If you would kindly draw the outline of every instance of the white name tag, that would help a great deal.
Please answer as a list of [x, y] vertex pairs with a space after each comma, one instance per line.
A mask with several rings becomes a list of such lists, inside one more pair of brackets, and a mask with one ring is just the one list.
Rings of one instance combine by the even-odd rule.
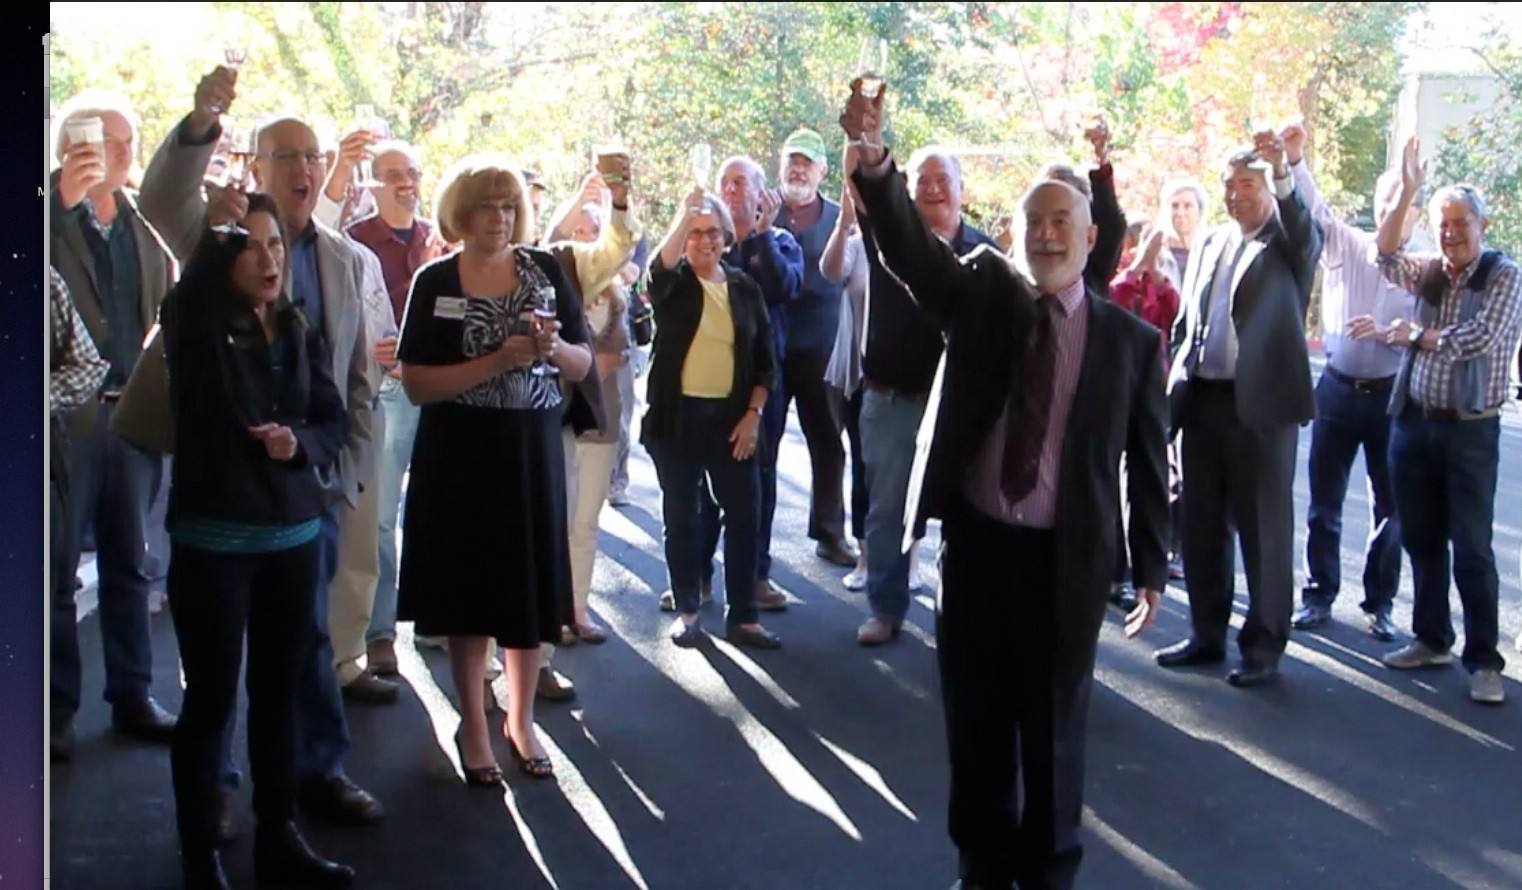
[[465, 318], [467, 301], [461, 297], [438, 297], [435, 302], [434, 317], [455, 320], [459, 320]]

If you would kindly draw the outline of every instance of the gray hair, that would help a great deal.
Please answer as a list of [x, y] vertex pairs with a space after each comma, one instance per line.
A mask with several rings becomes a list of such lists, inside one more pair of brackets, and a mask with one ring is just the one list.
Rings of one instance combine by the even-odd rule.
[[722, 179], [726, 170], [732, 166], [738, 165], [746, 171], [747, 176], [756, 192], [766, 188], [767, 180], [766, 175], [762, 167], [750, 157], [741, 155], [735, 155], [727, 158], [717, 167], [718, 172], [715, 184], [715, 191], [720, 191], [722, 187]]
[[53, 118], [52, 140], [55, 159], [62, 162], [67, 125], [75, 121], [91, 117], [101, 117], [108, 113], [117, 114], [124, 118], [131, 132], [134, 155], [139, 141], [140, 121], [129, 100], [124, 94], [97, 89], [87, 89], [70, 98]]
[[1159, 214], [1166, 218], [1170, 212], [1171, 201], [1180, 192], [1187, 191], [1192, 194], [1203, 215], [1207, 204], [1207, 196], [1204, 186], [1196, 179], [1175, 179], [1168, 182], [1162, 187], [1159, 197]]
[[704, 192], [702, 200], [702, 204], [699, 212], [714, 215], [723, 231], [726, 248], [737, 240], [737, 234], [733, 218], [726, 204], [715, 194]]
[[1046, 178], [1038, 181], [1027, 190], [1021, 199], [1020, 206], [1023, 212], [1028, 212], [1029, 204], [1040, 189], [1051, 187], [1060, 187], [1071, 193], [1074, 200], [1074, 222], [1081, 228], [1085, 228], [1093, 224], [1090, 200], [1079, 188], [1060, 178]]
[[1086, 200], [1092, 200], [1092, 187], [1090, 182], [1084, 177], [1079, 174], [1075, 168], [1067, 164], [1052, 163], [1047, 165], [1039, 174], [1038, 180], [1050, 180], [1064, 182], [1083, 194]]
[[422, 161], [421, 153], [418, 148], [405, 141], [396, 139], [385, 139], [377, 142], [371, 149], [373, 158], [377, 159], [384, 155], [394, 153], [401, 154], [418, 167], [421, 173]]
[[1454, 202], [1466, 204], [1480, 223], [1488, 222], [1488, 209], [1483, 199], [1476, 188], [1466, 183], [1460, 183], [1439, 188], [1434, 194], [1429, 205], [1429, 219], [1434, 219], [1440, 216], [1442, 207], [1447, 203]]
[[1224, 162], [1221, 169], [1221, 178], [1223, 183], [1227, 181], [1236, 169], [1246, 169], [1259, 172], [1264, 177], [1266, 185], [1272, 185], [1272, 169], [1269, 163], [1258, 156], [1254, 149], [1241, 149], [1232, 153]]
[[950, 148], [940, 145], [928, 145], [917, 150], [911, 155], [906, 165], [910, 175], [912, 191], [914, 181], [918, 178], [920, 171], [924, 164], [933, 158], [942, 160], [954, 175], [959, 187], [963, 181], [959, 158]]

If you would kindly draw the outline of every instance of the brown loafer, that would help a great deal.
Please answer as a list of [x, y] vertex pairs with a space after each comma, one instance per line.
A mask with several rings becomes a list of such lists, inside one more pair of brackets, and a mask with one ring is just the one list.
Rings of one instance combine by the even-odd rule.
[[756, 586], [754, 596], [754, 603], [759, 610], [774, 612], [786, 611], [788, 604], [788, 598], [786, 594], [773, 587], [769, 581], [759, 581]]
[[563, 682], [561, 677], [549, 667], [540, 667], [536, 686], [536, 696], [549, 701], [562, 702], [573, 700], [576, 696], [574, 686], [567, 681]]
[[902, 620], [895, 620], [880, 616], [873, 616], [858, 628], [857, 640], [860, 645], [867, 646], [875, 646], [885, 644], [899, 637], [902, 625]]

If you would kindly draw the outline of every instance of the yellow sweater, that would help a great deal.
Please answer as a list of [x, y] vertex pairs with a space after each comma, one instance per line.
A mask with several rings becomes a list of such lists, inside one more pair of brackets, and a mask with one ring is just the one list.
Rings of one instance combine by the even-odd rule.
[[682, 373], [682, 389], [685, 396], [704, 398], [727, 398], [733, 389], [735, 329], [730, 307], [727, 281], [713, 282], [699, 278], [703, 291], [703, 310], [698, 328], [686, 357]]

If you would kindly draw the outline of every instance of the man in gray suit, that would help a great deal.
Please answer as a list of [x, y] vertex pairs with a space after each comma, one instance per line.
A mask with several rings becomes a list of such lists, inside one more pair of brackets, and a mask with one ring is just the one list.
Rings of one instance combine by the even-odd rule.
[[[54, 142], [60, 166], [50, 177], [50, 256], [109, 371], [96, 393], [68, 419], [72, 480], [66, 550], [61, 557], [71, 582], [78, 566], [85, 525], [93, 524], [96, 534], [99, 611], [106, 672], [105, 699], [112, 704], [113, 724], [119, 731], [168, 744], [176, 719], [151, 698], [152, 660], [148, 605], [150, 585], [142, 568], [150, 537], [147, 521], [153, 494], [160, 486], [164, 463], [161, 457], [140, 450], [109, 431], [110, 420], [141, 353], [143, 341], [156, 320], [159, 304], [178, 275], [175, 260], [126, 187], [137, 137], [136, 118], [126, 100], [111, 94], [80, 94], [60, 112]], [[50, 706], [54, 749], [65, 759], [72, 747], [73, 721], [82, 693], [73, 583], [58, 587], [53, 605]]]
[[1156, 653], [1158, 664], [1169, 667], [1222, 663], [1234, 594], [1234, 528], [1241, 537], [1251, 602], [1238, 642], [1242, 661], [1226, 678], [1235, 687], [1257, 686], [1274, 676], [1289, 637], [1293, 592], [1293, 489], [1299, 428], [1315, 415], [1304, 327], [1314, 272], [1324, 238], [1293, 181], [1281, 136], [1267, 131], [1256, 134], [1254, 148], [1233, 154], [1222, 171], [1226, 208], [1233, 221], [1207, 236], [1183, 286], [1183, 347], [1172, 367], [1169, 390], [1174, 432], [1183, 432], [1182, 483], [1190, 498], [1184, 521], [1184, 555], [1193, 629], [1192, 637]]
[[[348, 448], [341, 456], [331, 504], [322, 522], [321, 564], [313, 640], [298, 688], [296, 758], [300, 803], [308, 815], [334, 824], [370, 824], [383, 816], [379, 802], [345, 776], [341, 763], [350, 743], [327, 623], [327, 587], [336, 571], [340, 501], [357, 510], [362, 486], [373, 479], [376, 456], [372, 416], [376, 390], [363, 304], [364, 262], [353, 242], [314, 219], [313, 212], [326, 175], [327, 159], [313, 130], [301, 121], [287, 118], [261, 127], [252, 171], [260, 188], [276, 199], [290, 232], [287, 293], [313, 326], [322, 332], [348, 418]], [[206, 226], [238, 220], [246, 210], [246, 198], [234, 188], [215, 191], [209, 204], [202, 190], [202, 177], [221, 133], [220, 118], [234, 99], [234, 72], [220, 67], [199, 82], [193, 112], [171, 132], [156, 153], [144, 177], [143, 201], [146, 212], [181, 250], [194, 245]], [[232, 778], [229, 728], [223, 773]]]

